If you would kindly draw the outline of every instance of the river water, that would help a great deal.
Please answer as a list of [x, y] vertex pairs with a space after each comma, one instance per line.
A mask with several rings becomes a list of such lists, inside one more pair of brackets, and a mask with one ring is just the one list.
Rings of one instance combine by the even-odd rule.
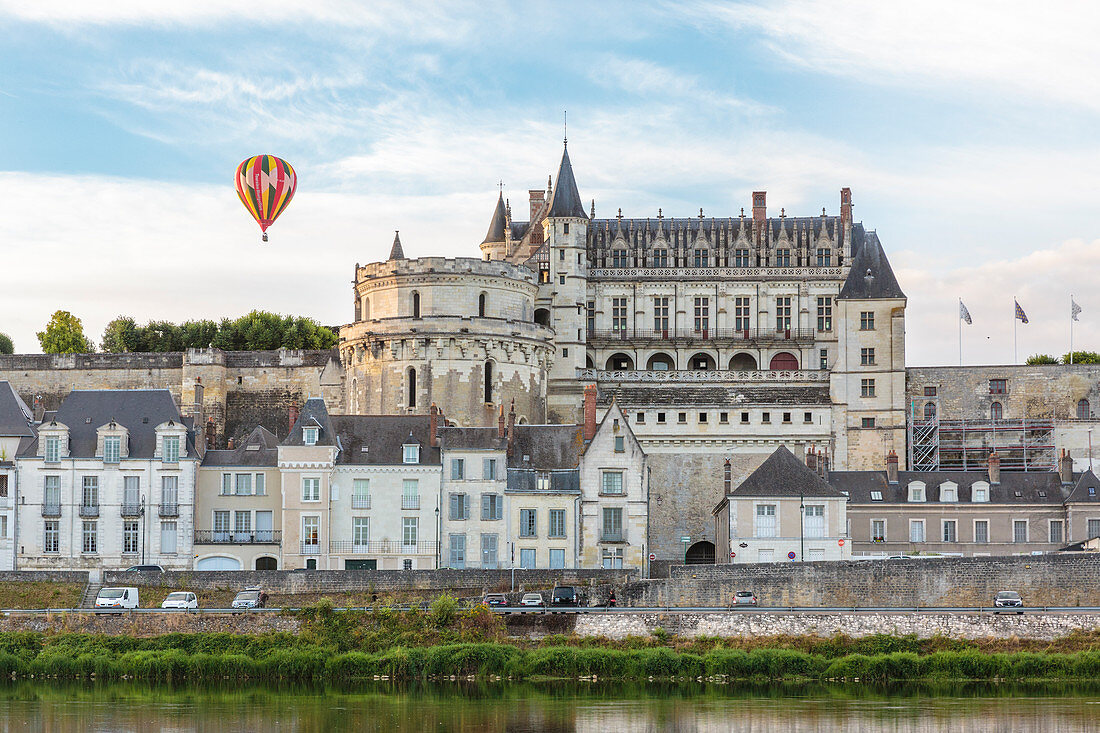
[[0, 688], [0, 731], [64, 732], [75, 731], [196, 731], [202, 733], [260, 731], [326, 732], [343, 730], [400, 732], [443, 731], [462, 733], [489, 731], [623, 733], [741, 731], [930, 731], [1100, 731], [1100, 686], [926, 686], [891, 689], [854, 686], [794, 686], [742, 687], [726, 686], [488, 685], [390, 686], [375, 684], [345, 689], [246, 687], [238, 689], [199, 687], [170, 688], [123, 684], [89, 686], [19, 683]]

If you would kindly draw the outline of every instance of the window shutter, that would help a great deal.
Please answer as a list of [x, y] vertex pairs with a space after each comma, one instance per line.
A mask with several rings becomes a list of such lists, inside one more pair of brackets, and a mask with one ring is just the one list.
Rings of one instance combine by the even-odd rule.
[[481, 519], [486, 520], [490, 519], [490, 495], [482, 495], [482, 502]]
[[462, 498], [462, 519], [467, 519], [469, 516], [470, 507], [469, 509], [469, 495], [463, 493]]
[[483, 461], [483, 479], [488, 480], [492, 478], [491, 471], [491, 463], [490, 459], [485, 458]]

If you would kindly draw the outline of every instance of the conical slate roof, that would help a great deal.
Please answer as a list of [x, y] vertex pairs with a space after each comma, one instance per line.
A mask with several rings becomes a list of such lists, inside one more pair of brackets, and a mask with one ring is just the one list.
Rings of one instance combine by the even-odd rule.
[[399, 232], [395, 232], [395, 236], [388, 260], [406, 259], [404, 254], [399, 236]]
[[506, 211], [502, 193], [501, 191], [487, 234], [482, 243], [497, 243], [506, 241]]
[[773, 454], [729, 494], [734, 497], [844, 497], [843, 493], [834, 488], [816, 473], [810, 469], [784, 446], [779, 446]]
[[567, 148], [565, 148], [554, 187], [547, 217], [571, 217], [588, 219], [573, 174]]
[[876, 233], [872, 231], [866, 233], [863, 243], [854, 257], [849, 274], [838, 298], [843, 299], [890, 299], [906, 297], [901, 290]]

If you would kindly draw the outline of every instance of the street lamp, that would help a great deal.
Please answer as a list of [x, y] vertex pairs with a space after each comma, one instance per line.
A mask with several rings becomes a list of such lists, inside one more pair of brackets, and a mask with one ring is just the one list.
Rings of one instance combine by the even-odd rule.
[[146, 498], [144, 494], [141, 495], [141, 505], [140, 514], [142, 518], [141, 556], [141, 563], [145, 565], [145, 550], [147, 529], [146, 516]]
[[804, 493], [800, 491], [800, 551], [799, 562], [803, 562], [805, 553], [804, 546], [804, 514], [805, 510], [804, 499]]

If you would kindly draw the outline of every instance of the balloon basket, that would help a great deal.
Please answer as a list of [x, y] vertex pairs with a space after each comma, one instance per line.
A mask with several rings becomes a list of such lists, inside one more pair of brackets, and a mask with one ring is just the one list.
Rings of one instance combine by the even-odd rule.
[[268, 236], [265, 231], [265, 233], [262, 234], [262, 241], [264, 242], [268, 242]]

